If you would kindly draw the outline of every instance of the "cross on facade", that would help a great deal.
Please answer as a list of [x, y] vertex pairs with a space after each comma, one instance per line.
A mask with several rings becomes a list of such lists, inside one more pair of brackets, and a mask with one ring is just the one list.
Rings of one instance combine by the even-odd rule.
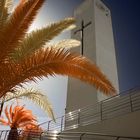
[[84, 25], [84, 21], [82, 20], [81, 24], [81, 28], [75, 31], [74, 34], [79, 33], [77, 32], [81, 32], [81, 55], [83, 55], [84, 51], [84, 29], [89, 26], [92, 22], [91, 21]]

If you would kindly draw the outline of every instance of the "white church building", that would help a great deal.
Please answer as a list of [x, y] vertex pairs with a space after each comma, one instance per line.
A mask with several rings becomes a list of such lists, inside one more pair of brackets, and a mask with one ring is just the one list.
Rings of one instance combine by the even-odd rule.
[[[74, 17], [75, 17], [77, 21], [76, 26], [77, 26], [72, 32], [72, 38], [76, 39], [81, 40], [81, 46], [75, 49], [74, 51], [77, 51], [91, 60], [95, 63], [108, 78], [116, 89], [119, 94], [118, 74], [117, 71], [116, 56], [115, 51], [113, 34], [111, 16], [110, 10], [99, 0], [85, 0], [74, 12]], [[86, 84], [85, 83], [73, 78], [69, 78], [68, 81], [68, 90], [67, 97], [66, 112], [70, 112], [71, 111], [88, 105], [98, 103], [96, 102], [101, 101], [109, 97], [105, 96], [90, 85]]]

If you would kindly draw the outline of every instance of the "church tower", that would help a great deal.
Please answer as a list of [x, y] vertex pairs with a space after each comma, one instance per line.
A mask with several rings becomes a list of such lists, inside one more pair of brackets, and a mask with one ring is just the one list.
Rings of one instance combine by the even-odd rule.
[[[101, 0], [85, 0], [74, 12], [74, 18], [75, 16], [77, 22], [77, 26], [72, 32], [72, 37], [81, 41], [81, 46], [77, 48], [75, 48], [71, 51], [76, 51], [80, 53], [88, 58], [98, 65], [103, 73], [106, 75], [118, 92], [119, 92], [118, 77], [116, 59], [116, 57], [114, 45], [114, 41], [112, 27], [111, 15], [110, 11]], [[96, 104], [97, 102], [105, 99], [109, 98], [98, 91], [92, 86], [73, 78], [68, 78], [68, 85], [67, 98], [66, 109], [66, 113], [86, 106], [92, 104]]]

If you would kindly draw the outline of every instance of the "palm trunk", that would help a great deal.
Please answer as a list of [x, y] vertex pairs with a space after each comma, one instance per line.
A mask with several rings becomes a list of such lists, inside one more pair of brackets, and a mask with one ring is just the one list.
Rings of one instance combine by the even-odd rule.
[[16, 127], [14, 127], [12, 128], [11, 129], [9, 133], [8, 138], [7, 140], [18, 140], [19, 137], [18, 132]]

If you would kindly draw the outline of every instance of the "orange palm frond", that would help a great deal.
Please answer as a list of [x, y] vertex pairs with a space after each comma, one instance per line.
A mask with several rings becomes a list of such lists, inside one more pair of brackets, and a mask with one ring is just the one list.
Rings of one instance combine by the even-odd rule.
[[30, 113], [26, 114], [28, 113], [24, 113], [24, 115], [18, 119], [17, 123], [19, 123], [17, 124], [23, 123], [27, 121], [34, 121], [32, 120], [36, 121], [36, 118]]
[[13, 105], [11, 105], [9, 110], [10, 112], [10, 117], [12, 121], [13, 119], [13, 114], [14, 116], [13, 109]]
[[19, 106], [17, 105], [14, 109], [13, 113], [14, 113], [12, 120], [12, 123], [16, 123], [19, 118], [20, 117], [22, 116], [20, 116], [21, 112], [24, 108], [23, 106]]
[[[0, 121], [0, 122], [5, 125], [9, 125], [11, 128], [14, 127], [18, 128], [19, 127], [22, 125], [22, 126], [26, 126], [23, 124], [36, 124], [36, 120], [37, 121], [35, 117], [30, 110], [25, 109], [25, 107], [23, 106], [16, 105], [13, 109], [11, 104], [9, 111], [8, 108], [8, 106], [6, 106], [5, 110], [5, 114], [7, 118], [8, 121], [4, 120], [1, 116]], [[11, 113], [9, 115], [8, 111]]]
[[[22, 83], [30, 81], [36, 81], [35, 77], [36, 78], [42, 78], [43, 76], [47, 76], [46, 77], [50, 75], [54, 76], [55, 74], [66, 75], [74, 77], [93, 85], [98, 89], [102, 91], [107, 95], [114, 94], [115, 90], [107, 79], [101, 72], [97, 66], [84, 57], [74, 53], [69, 53], [69, 52], [62, 49], [57, 50], [53, 48], [45, 48], [47, 49], [42, 49], [30, 57], [30, 58], [23, 61], [18, 66], [18, 68], [13, 65], [12, 70], [16, 74], [11, 75], [10, 84], [11, 85], [6, 85], [6, 83], [4, 88], [7, 90], [11, 88], [12, 87], [14, 87], [20, 83]], [[10, 79], [10, 74], [9, 77]]]
[[8, 106], [6, 106], [5, 110], [5, 114], [7, 118], [9, 123], [11, 123], [10, 115], [8, 111]]
[[20, 124], [19, 120], [24, 116], [24, 118], [30, 119], [27, 115], [27, 113], [32, 116], [32, 111], [28, 110], [26, 110], [23, 106], [19, 109], [18, 109], [14, 115], [13, 120], [13, 124], [18, 124], [18, 121]]
[[19, 128], [21, 128], [21, 126], [24, 127], [28, 124], [32, 124], [30, 123], [33, 122], [33, 121], [26, 118], [22, 121], [24, 122], [19, 123], [18, 122], [16, 126]]
[[25, 123], [32, 122], [36, 121], [35, 117], [33, 116], [31, 111], [26, 109], [23, 107], [19, 110], [18, 111], [16, 114], [12, 123], [12, 127], [13, 126], [17, 125], [15, 126], [19, 127], [19, 125]]
[[5, 120], [1, 117], [0, 119], [0, 123], [3, 125], [9, 125], [9, 122]]
[[21, 41], [25, 35], [37, 12], [41, 7], [45, 0], [30, 0], [28, 1], [23, 3], [22, 0], [16, 8], [12, 15], [10, 17], [7, 23], [4, 27], [1, 34], [0, 35], [0, 40], [1, 44], [0, 51], [1, 53], [0, 58], [1, 62], [3, 58], [4, 60], [5, 58], [8, 54], [9, 53], [15, 49], [19, 43], [20, 39]]

